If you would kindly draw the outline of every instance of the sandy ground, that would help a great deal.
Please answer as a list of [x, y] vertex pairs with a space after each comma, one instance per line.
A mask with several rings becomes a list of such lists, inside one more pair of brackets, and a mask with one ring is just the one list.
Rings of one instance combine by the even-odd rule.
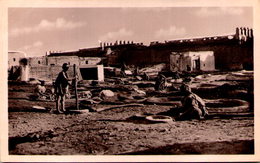
[[[128, 108], [106, 111], [99, 113], [93, 113], [86, 115], [57, 115], [46, 113], [13, 113], [9, 115], [10, 123], [10, 137], [30, 137], [29, 142], [20, 141], [24, 143], [17, 144], [15, 148], [10, 150], [10, 154], [38, 154], [42, 155], [49, 154], [104, 154], [108, 155], [115, 154], [126, 154], [134, 152], [141, 152], [146, 150], [157, 149], [157, 154], [165, 154], [169, 153], [174, 154], [192, 154], [196, 153], [213, 154], [253, 153], [253, 141], [254, 137], [253, 130], [253, 118], [216, 119], [210, 120], [198, 121], [198, 120], [167, 123], [161, 123], [153, 124], [135, 120], [128, 120], [128, 118], [136, 113], [140, 113], [145, 112], [154, 113], [167, 109], [167, 107], [149, 106], [145, 107]], [[178, 149], [171, 152], [167, 150], [158, 150], [158, 148], [166, 148], [168, 145]], [[191, 148], [183, 148], [180, 147], [188, 144], [193, 144]], [[208, 147], [199, 147], [202, 143], [206, 143]], [[223, 143], [223, 145], [218, 145], [218, 143]]]
[[[19, 86], [9, 85], [9, 154], [16, 155], [113, 155], [166, 154], [254, 154], [254, 116], [227, 116], [220, 117], [216, 116], [206, 120], [176, 121], [165, 123], [153, 123], [147, 120], [131, 118], [137, 114], [156, 114], [170, 110], [171, 106], [155, 105], [147, 105], [136, 107], [127, 107], [101, 111], [102, 112], [90, 112], [86, 114], [53, 114], [45, 112], [38, 112], [30, 108], [34, 105], [37, 105], [51, 108], [55, 106], [55, 102], [39, 101], [30, 101], [28, 97], [32, 91], [33, 86], [23, 85]], [[73, 100], [69, 100], [66, 106], [71, 106], [75, 105]]]

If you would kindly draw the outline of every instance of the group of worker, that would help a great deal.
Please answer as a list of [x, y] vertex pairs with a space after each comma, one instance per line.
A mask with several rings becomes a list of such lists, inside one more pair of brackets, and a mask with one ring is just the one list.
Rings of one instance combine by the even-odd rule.
[[[182, 107], [176, 109], [175, 119], [177, 120], [196, 119], [203, 119], [208, 116], [208, 112], [206, 108], [204, 100], [202, 99], [197, 95], [192, 92], [190, 87], [186, 84], [183, 84], [180, 88], [180, 90], [183, 94], [184, 96], [182, 100], [181, 99]], [[75, 83], [76, 78], [70, 79], [67, 74], [68, 68], [69, 70], [69, 65], [65, 62], [62, 66], [62, 70], [58, 75], [54, 83], [54, 90], [56, 97], [56, 111], [52, 109], [52, 112], [62, 113], [66, 112], [65, 105], [66, 94], [68, 94], [69, 90], [70, 80], [74, 80]], [[159, 73], [155, 84], [155, 89], [158, 90], [164, 89], [164, 86], [166, 81], [166, 77], [161, 73]], [[37, 92], [39, 96], [43, 95], [46, 90], [44, 86], [44, 81], [42, 81], [41, 84], [36, 87]]]

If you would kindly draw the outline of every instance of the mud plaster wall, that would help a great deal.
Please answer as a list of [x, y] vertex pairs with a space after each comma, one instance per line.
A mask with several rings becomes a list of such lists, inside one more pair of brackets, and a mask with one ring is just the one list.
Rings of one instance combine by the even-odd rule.
[[[56, 78], [59, 72], [63, 71], [62, 70], [61, 66], [52, 66], [42, 65], [44, 66], [40, 66], [30, 67], [29, 70], [29, 78], [33, 78], [41, 80], [50, 81], [55, 81]], [[100, 81], [104, 81], [104, 70], [103, 65], [94, 65], [92, 66], [88, 65], [84, 65], [86, 66], [81, 68], [97, 68], [97, 80]], [[69, 71], [68, 69], [67, 73], [69, 77], [70, 78], [74, 77], [74, 73], [73, 66], [69, 66]], [[79, 76], [79, 79], [82, 79], [82, 77], [79, 72], [80, 72], [78, 67], [77, 70]]]
[[57, 65], [61, 66], [65, 63], [69, 63], [67, 64], [72, 65], [74, 64], [79, 65], [79, 58], [76, 56], [59, 56], [57, 57], [48, 57], [48, 65]]
[[24, 58], [27, 56], [23, 53], [15, 52], [8, 52], [8, 69], [9, 69], [13, 66], [19, 66], [19, 63], [20, 59]]
[[205, 71], [211, 71], [215, 70], [215, 64], [213, 51], [200, 51], [196, 52], [189, 52], [185, 55], [188, 55], [190, 58], [191, 56], [192, 70], [196, 70], [196, 66], [194, 62], [196, 60], [199, 58], [200, 63], [199, 68], [200, 70]]
[[[63, 70], [62, 69], [61, 66], [49, 66], [45, 65], [47, 66], [42, 66], [30, 67], [29, 74], [29, 78], [33, 78], [47, 81], [54, 81], [56, 78], [59, 72]], [[70, 67], [67, 73], [69, 77], [73, 77], [74, 76], [73, 67], [74, 66], [70, 66]]]
[[36, 66], [43, 65], [47, 65], [47, 60], [45, 56], [41, 57], [33, 57], [29, 58], [29, 66], [35, 67]]
[[211, 71], [215, 70], [215, 59], [214, 55], [208, 55], [204, 60], [200, 60], [200, 66], [201, 64], [200, 69], [203, 71]]
[[191, 57], [187, 56], [183, 56], [185, 55], [183, 53], [179, 53], [183, 55], [177, 55], [177, 53], [170, 55], [170, 70], [173, 71], [188, 71], [187, 69], [187, 65], [191, 68], [192, 68]]
[[79, 65], [96, 65], [101, 62], [101, 58], [95, 57], [80, 57], [78, 58], [79, 60]]
[[171, 52], [203, 51], [213, 51], [215, 58], [215, 68], [221, 70], [244, 69], [242, 68], [252, 70], [253, 68], [253, 40], [245, 42], [246, 43], [239, 44], [238, 40], [232, 39], [234, 40], [226, 40], [215, 42], [207, 42], [203, 43], [201, 42], [197, 43], [175, 44], [153, 46], [141, 49], [131, 50], [126, 51], [118, 55], [122, 55], [121, 57], [127, 65], [137, 65], [142, 66], [154, 64], [165, 63], [169, 66], [170, 60], [170, 56]]

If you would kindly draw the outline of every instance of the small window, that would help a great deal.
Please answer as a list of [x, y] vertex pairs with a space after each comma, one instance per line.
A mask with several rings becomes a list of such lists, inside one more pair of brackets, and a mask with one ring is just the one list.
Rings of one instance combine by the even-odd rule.
[[51, 66], [55, 66], [55, 64], [50, 64]]
[[16, 61], [16, 58], [13, 58], [13, 61]]
[[205, 68], [205, 63], [204, 66]]
[[88, 61], [85, 61], [85, 64], [88, 64]]
[[175, 62], [178, 63], [178, 61]]
[[39, 62], [38, 60], [38, 64], [41, 64], [40, 60]]

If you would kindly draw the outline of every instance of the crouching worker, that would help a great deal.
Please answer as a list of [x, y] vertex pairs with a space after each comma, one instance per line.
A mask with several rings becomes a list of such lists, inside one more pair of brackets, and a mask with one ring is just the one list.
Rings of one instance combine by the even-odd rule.
[[155, 85], [154, 89], [155, 87], [155, 90], [160, 91], [165, 89], [166, 77], [161, 73], [159, 73], [156, 79]]
[[181, 102], [182, 104], [182, 106], [179, 111], [179, 115], [176, 118], [176, 120], [180, 120], [197, 119], [205, 119], [205, 118], [208, 114], [208, 112], [206, 108], [204, 100], [202, 99], [197, 95], [191, 92], [191, 88], [188, 85], [184, 84], [180, 87], [182, 93], [184, 93], [184, 97]]
[[40, 81], [40, 84], [37, 85], [34, 91], [36, 93], [35, 97], [36, 95], [36, 99], [46, 99], [46, 93], [45, 95], [46, 92], [45, 81]]
[[69, 94], [69, 85], [70, 85], [69, 81], [70, 79], [68, 77], [67, 72], [69, 68], [68, 64], [66, 63], [65, 62], [62, 66], [62, 70], [58, 75], [56, 79], [54, 84], [56, 97], [56, 108], [58, 113], [61, 113], [66, 112], [65, 105], [65, 103], [66, 95]]

